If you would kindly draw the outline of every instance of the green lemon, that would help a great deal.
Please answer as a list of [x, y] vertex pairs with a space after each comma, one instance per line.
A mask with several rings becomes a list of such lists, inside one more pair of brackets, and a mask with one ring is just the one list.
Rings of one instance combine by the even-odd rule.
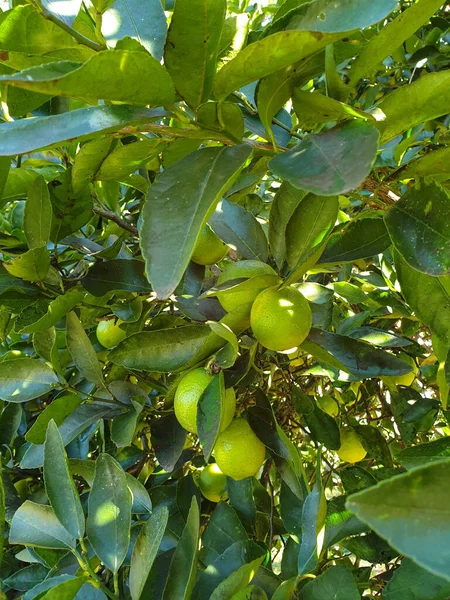
[[345, 427], [340, 430], [341, 445], [337, 453], [341, 460], [351, 463], [355, 463], [361, 461], [365, 457], [367, 453], [360, 441], [355, 431], [349, 427]]
[[308, 302], [300, 292], [293, 287], [289, 286], [284, 288], [272, 287], [261, 292], [253, 303], [250, 320], [253, 332], [257, 340], [265, 347], [271, 350], [284, 351], [297, 347], [304, 341], [310, 330], [312, 323], [312, 315]]
[[[178, 386], [175, 393], [174, 404], [175, 416], [183, 428], [192, 433], [197, 433], [197, 409], [199, 400], [204, 391], [212, 379], [212, 375], [206, 373], [203, 367], [192, 371], [183, 377]], [[236, 400], [235, 393], [233, 388], [228, 388], [225, 393], [224, 406], [224, 413], [223, 417], [222, 430], [226, 428], [233, 418], [236, 406]]]
[[339, 408], [338, 404], [332, 396], [326, 395], [318, 398], [317, 402], [321, 409], [329, 415], [335, 418], [339, 413]]
[[219, 467], [224, 474], [236, 480], [240, 480], [257, 474], [263, 463], [265, 458], [265, 447], [252, 430], [246, 420], [241, 417], [232, 421], [230, 425], [218, 436], [214, 449], [214, 457]]
[[225, 257], [228, 251], [228, 247], [222, 241], [213, 231], [207, 223], [201, 231], [192, 255], [191, 260], [196, 263], [202, 265], [209, 265], [217, 263]]
[[119, 318], [116, 323], [114, 319], [104, 320], [99, 322], [97, 326], [96, 333], [97, 338], [100, 344], [106, 348], [112, 348], [119, 344], [126, 336], [126, 332], [119, 327], [122, 322]]
[[198, 482], [200, 490], [204, 497], [213, 502], [218, 502], [223, 499], [226, 493], [226, 475], [224, 475], [216, 463], [208, 464], [202, 471], [199, 477]]

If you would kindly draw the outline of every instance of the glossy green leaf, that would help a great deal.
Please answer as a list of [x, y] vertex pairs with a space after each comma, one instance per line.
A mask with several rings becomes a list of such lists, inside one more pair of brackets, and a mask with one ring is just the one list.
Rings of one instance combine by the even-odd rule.
[[88, 576], [81, 576], [59, 583], [53, 587], [43, 595], [38, 597], [43, 600], [53, 600], [54, 598], [58, 598], [58, 600], [71, 600], [74, 598], [76, 598], [80, 589], [88, 580]]
[[431, 573], [427, 570], [420, 567], [414, 562], [405, 558], [394, 572], [392, 577], [383, 591], [383, 600], [446, 600], [450, 593], [450, 582]]
[[152, 422], [151, 430], [152, 442], [156, 457], [160, 465], [169, 473], [173, 471], [182, 452], [186, 439], [186, 432], [179, 423], [174, 414], [169, 414], [158, 420]]
[[379, 428], [368, 425], [359, 425], [354, 428], [361, 443], [369, 455], [380, 463], [387, 467], [392, 467], [393, 465], [392, 457], [387, 442]]
[[59, 521], [50, 506], [39, 504], [26, 500], [16, 511], [12, 520], [9, 537], [10, 543], [14, 543], [35, 546], [45, 548], [50, 548], [67, 550], [76, 547], [76, 542], [75, 538], [71, 536]]
[[202, 228], [211, 214], [220, 198], [237, 177], [251, 153], [251, 149], [245, 145], [226, 148], [205, 148], [192, 153], [165, 170], [151, 187], [145, 204], [141, 214], [140, 241], [142, 253], [146, 262], [146, 272], [149, 280], [159, 298], [167, 298], [172, 294], [179, 282], [187, 266]]
[[102, 181], [107, 180], [113, 180], [118, 181], [137, 170], [143, 164], [159, 154], [167, 145], [166, 141], [156, 138], [143, 138], [142, 140], [127, 144], [118, 146], [105, 158], [95, 176], [95, 178]]
[[[237, 514], [242, 523], [254, 530], [257, 513], [256, 504], [254, 496], [253, 477], [248, 477], [241, 480], [234, 480], [233, 478], [227, 477], [227, 482], [226, 487], [231, 506]], [[246, 536], [243, 540], [247, 540]], [[229, 548], [230, 544], [226, 546]]]
[[350, 570], [342, 566], [332, 566], [327, 569], [320, 575], [305, 585], [302, 589], [302, 595], [305, 600], [360, 600], [360, 594], [356, 582]]
[[[159, 106], [172, 103], [174, 99], [173, 83], [164, 67], [147, 53], [121, 50], [109, 50], [95, 54], [84, 64], [68, 61], [46, 64], [21, 71], [15, 74], [0, 76], [0, 81], [28, 90], [45, 94], [83, 97], [90, 100], [101, 99], [135, 104]], [[104, 77], [99, 77], [99, 73], [103, 73]]]
[[362, 77], [368, 74], [380, 64], [385, 58], [389, 56], [419, 29], [423, 24], [427, 23], [429, 19], [439, 8], [442, 4], [442, 0], [420, 0], [403, 11], [392, 21], [378, 31], [377, 35], [371, 38], [356, 58], [351, 67], [349, 86], [354, 87]]
[[[220, 582], [210, 597], [210, 600], [226, 600], [230, 598], [236, 598], [236, 594], [239, 592], [247, 592], [247, 587], [264, 560], [265, 556], [263, 555], [240, 567], [235, 571], [230, 574], [227, 578]], [[251, 600], [252, 595], [243, 595], [244, 600], [249, 599]], [[250, 592], [253, 596], [254, 586], [251, 587]]]
[[209, 460], [221, 428], [221, 424], [223, 419], [223, 407], [225, 396], [225, 388], [223, 371], [212, 379], [202, 394], [199, 400], [197, 410], [197, 428], [199, 440], [201, 444], [206, 463]]
[[45, 247], [49, 239], [52, 217], [52, 208], [48, 191], [47, 185], [43, 177], [40, 176], [34, 180], [29, 189], [24, 215], [24, 232], [30, 249]]
[[[71, 575], [64, 574], [51, 577], [49, 577], [30, 590], [23, 596], [23, 600], [32, 600], [44, 598], [47, 600], [51, 600], [53, 594], [55, 597], [58, 593], [58, 600], [71, 600], [87, 579], [84, 577], [75, 577]], [[89, 597], [85, 600], [103, 600], [103, 597], [89, 599]], [[92, 587], [89, 583], [89, 588], [93, 588]], [[79, 599], [83, 600], [83, 596]]]
[[293, 270], [307, 262], [321, 247], [332, 230], [336, 221], [339, 208], [338, 198], [334, 196], [317, 196], [313, 194], [307, 194], [300, 202], [294, 211], [286, 227], [286, 259], [289, 267]]
[[441, 460], [450, 456], [450, 440], [447, 436], [427, 443], [423, 443], [405, 448], [395, 455], [396, 460], [407, 470], [426, 465], [437, 460]]
[[398, 173], [398, 177], [401, 179], [417, 178], [430, 176], [443, 175], [450, 173], [450, 147], [443, 147], [432, 151], [409, 163], [402, 169]]
[[144, 261], [132, 260], [114, 259], [109, 261], [98, 262], [90, 269], [82, 281], [83, 286], [94, 296], [102, 296], [111, 291], [116, 291], [120, 290], [134, 292], [151, 292], [151, 287], [144, 273]]
[[111, 438], [117, 447], [126, 447], [131, 445], [135, 436], [138, 422], [139, 416], [142, 411], [143, 407], [139, 402], [132, 401], [130, 405], [125, 412], [117, 416], [112, 420], [111, 429]]
[[82, 325], [74, 312], [69, 312], [66, 318], [67, 326], [67, 347], [73, 359], [75, 364], [83, 377], [89, 381], [100, 387], [104, 386], [101, 367], [94, 349]]
[[230, 546], [211, 564], [200, 574], [192, 596], [192, 600], [200, 600], [204, 598], [209, 598], [217, 590], [221, 583], [225, 581], [228, 576], [237, 571], [242, 567], [256, 561], [256, 565], [265, 556], [265, 552], [261, 547], [251, 540], [246, 540], [236, 542]]
[[130, 575], [130, 591], [132, 600], [139, 600], [144, 589], [149, 574], [159, 549], [167, 524], [169, 516], [168, 509], [163, 506], [152, 514], [141, 530], [134, 546], [131, 562]]
[[371, 257], [384, 251], [391, 243], [386, 227], [382, 218], [373, 217], [361, 219], [340, 225], [328, 240], [324, 250], [318, 261], [319, 264], [341, 262], [350, 262]]
[[212, 321], [207, 322], [207, 323], [213, 332], [226, 341], [226, 343], [224, 347], [218, 351], [214, 358], [214, 362], [223, 369], [232, 367], [235, 363], [239, 353], [238, 340], [235, 334], [228, 326], [223, 323]]
[[162, 596], [163, 600], [190, 600], [194, 585], [197, 568], [197, 559], [198, 551], [200, 519], [199, 508], [196, 498], [193, 496], [186, 524], [177, 545], [169, 568], [166, 585]]
[[[444, 70], [439, 72], [426, 74], [407, 86], [402, 86], [387, 96], [377, 105], [376, 110], [380, 119], [378, 123], [378, 127], [381, 133], [381, 143], [385, 142], [420, 123], [440, 117], [448, 112], [448, 104], [446, 100], [450, 91], [450, 70]], [[404, 106], [408, 106], [408, 111], [404, 110]]]
[[49, 569], [40, 564], [33, 564], [21, 569], [4, 580], [3, 583], [7, 586], [15, 590], [26, 591], [32, 588], [36, 585], [42, 582], [49, 573]]
[[301, 127], [307, 129], [314, 129], [317, 123], [325, 123], [333, 121], [340, 121], [355, 118], [368, 120], [373, 118], [369, 114], [356, 109], [351, 106], [333, 99], [318, 92], [311, 92], [295, 88], [292, 97], [293, 105]]
[[[21, 405], [11, 402], [6, 405], [3, 410], [0, 417], [0, 444], [10, 445], [17, 432], [18, 429], [21, 423], [23, 414]], [[0, 513], [1, 511], [1, 503], [0, 505]], [[1, 490], [0, 492], [0, 499], [1, 497]]]
[[436, 335], [445, 343], [450, 346], [450, 276], [434, 277], [419, 272], [408, 265], [400, 256], [396, 255], [395, 260], [396, 271], [403, 295], [419, 319]]
[[72, 186], [75, 193], [82, 191], [89, 183], [93, 181], [104, 160], [108, 154], [113, 140], [109, 137], [104, 137], [84, 143], [80, 148], [75, 157], [72, 168]]
[[[411, 371], [411, 367], [401, 360], [386, 352], [363, 342], [358, 341], [348, 337], [312, 328], [310, 334], [302, 346], [315, 357], [326, 362], [331, 359], [337, 361], [340, 367], [357, 377], [366, 378], [379, 377], [385, 375], [402, 375]], [[334, 362], [328, 362], [333, 366]]]
[[127, 485], [125, 473], [115, 459], [107, 454], [100, 454], [96, 462], [95, 477], [89, 497], [88, 508], [88, 515], [86, 527], [88, 538], [96, 554], [109, 570], [117, 572], [124, 560], [127, 552], [130, 539], [130, 531], [132, 498]]
[[303, 190], [297, 189], [287, 182], [284, 182], [277, 191], [271, 206], [268, 235], [271, 251], [279, 268], [283, 265], [286, 255], [286, 229], [291, 218], [296, 209], [307, 193]]
[[0, 377], [0, 399], [10, 402], [26, 402], [33, 399], [48, 393], [53, 389], [58, 386], [58, 380], [52, 369], [46, 364], [40, 360], [28, 358], [19, 358], [1, 362]]
[[67, 48], [76, 47], [77, 43], [72, 36], [64, 31], [57, 25], [41, 16], [31, 5], [20, 5], [5, 13], [0, 21], [0, 45], [3, 50], [40, 55], [55, 50]]
[[220, 502], [214, 510], [206, 526], [202, 536], [203, 547], [200, 554], [201, 561], [208, 565], [213, 562], [212, 557], [216, 558], [221, 554], [235, 542], [247, 540], [248, 536], [243, 526], [234, 509], [227, 502]]
[[132, 369], [160, 372], [169, 372], [180, 369], [202, 348], [210, 332], [208, 327], [201, 325], [188, 325], [178, 328], [137, 333], [127, 338], [109, 353], [109, 359], [113, 362]]
[[162, 59], [167, 30], [167, 23], [162, 4], [160, 0], [117, 0], [109, 3], [114, 5], [105, 11], [103, 16], [102, 33], [109, 44], [114, 45], [125, 37], [130, 37], [136, 40], [158, 61]]
[[15, 329], [17, 333], [34, 333], [41, 332], [52, 327], [57, 323], [80, 302], [82, 301], [84, 294], [80, 289], [71, 289], [66, 293], [57, 297], [48, 303], [44, 301], [31, 305], [23, 310], [19, 316], [15, 324]]
[[409, 190], [385, 214], [385, 222], [390, 236], [395, 247], [407, 263], [416, 270], [434, 277], [450, 273], [450, 200], [450, 196], [444, 188], [433, 182], [419, 184]]
[[327, 448], [331, 450], [338, 450], [340, 446], [340, 435], [338, 426], [334, 418], [327, 413], [320, 409], [316, 402], [314, 404], [314, 410], [310, 413], [305, 414], [304, 418], [307, 425], [311, 432], [313, 438], [318, 442], [322, 444]]
[[10, 157], [1, 157], [0, 160], [0, 207], [2, 204], [1, 200], [3, 196], [6, 184], [11, 168], [11, 161]]
[[[0, 148], [0, 156], [7, 156], [25, 153], [74, 138], [92, 137], [98, 133], [112, 132], [127, 125], [147, 122], [161, 115], [161, 111], [138, 107], [122, 105], [110, 106], [93, 106], [72, 111], [68, 113], [46, 117], [37, 117], [0, 124], [0, 134], [2, 138], [2, 144]], [[19, 184], [27, 189], [36, 175], [29, 176], [30, 171], [13, 169], [12, 172], [21, 173], [21, 180], [27, 173], [25, 181], [7, 183], [4, 195], [13, 193]]]
[[235, 248], [244, 258], [258, 260], [266, 263], [268, 254], [267, 240], [263, 230], [260, 224], [251, 212], [239, 205], [224, 199], [219, 202], [214, 213], [209, 220], [210, 224], [219, 237], [226, 243]]
[[302, 511], [302, 535], [298, 559], [298, 576], [307, 574], [315, 570], [318, 565], [319, 558], [322, 550], [326, 511], [326, 500], [323, 490], [320, 472], [320, 466], [318, 466], [315, 486], [305, 499]]
[[[196, 108], [203, 102], [209, 99], [215, 75], [218, 49], [226, 12], [226, 0], [177, 0], [168, 34], [165, 52], [165, 63], [179, 94], [191, 107]], [[189, 71], [189, 77], [185, 76]]]
[[55, 514], [59, 521], [72, 536], [81, 540], [84, 534], [85, 522], [82, 506], [69, 469], [63, 442], [55, 421], [51, 420], [48, 425], [44, 449], [44, 478], [46, 493]]
[[450, 581], [448, 566], [450, 554], [447, 543], [450, 533], [446, 518], [450, 465], [447, 459], [417, 469], [382, 482], [378, 485], [353, 495], [347, 500], [347, 507], [360, 519], [369, 524], [373, 530], [388, 541], [390, 545], [409, 558], [436, 575]]
[[9, 261], [5, 261], [3, 264], [7, 271], [12, 275], [21, 279], [34, 282], [43, 280], [47, 274], [50, 266], [50, 256], [48, 250], [44, 247], [40, 247], [38, 248], [34, 248]]
[[64, 395], [54, 399], [38, 416], [36, 420], [26, 433], [26, 440], [34, 444], [42, 444], [45, 442], [46, 434], [49, 423], [53, 420], [57, 426], [61, 425], [67, 416], [71, 414], [82, 402], [82, 398], [73, 394]]
[[[112, 405], [101, 403], [92, 402], [82, 404], [75, 409], [63, 422], [58, 428], [65, 446], [69, 443], [90, 426], [103, 418], [109, 417], [114, 413]], [[22, 469], [37, 468], [43, 466], [44, 454], [44, 444], [32, 444], [25, 452], [20, 464]]]
[[312, 134], [308, 136], [292, 149], [273, 158], [269, 164], [272, 171], [279, 177], [289, 182], [295, 187], [320, 195], [332, 195], [341, 194], [356, 189], [364, 180], [370, 172], [375, 159], [378, 146], [379, 135], [375, 127], [365, 122], [355, 120], [318, 134]]
[[251, 44], [242, 50], [219, 71], [216, 77], [214, 88], [215, 97], [219, 100], [223, 100], [232, 92], [252, 82], [291, 65], [296, 62], [318, 52], [330, 44], [342, 38], [344, 34], [340, 33], [318, 35], [313, 32], [303, 31], [282, 31], [266, 37]]

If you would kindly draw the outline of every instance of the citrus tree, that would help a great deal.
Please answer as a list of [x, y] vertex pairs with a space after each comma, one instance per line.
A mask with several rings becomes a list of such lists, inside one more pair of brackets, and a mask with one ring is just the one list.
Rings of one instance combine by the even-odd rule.
[[450, 413], [447, 409], [450, 377], [450, 10], [441, 0], [264, 0], [63, 0], [16, 0], [0, 16], [0, 81], [2, 120], [0, 127], [0, 387], [2, 598], [57, 600], [289, 600], [359, 600], [443, 600], [450, 597]]

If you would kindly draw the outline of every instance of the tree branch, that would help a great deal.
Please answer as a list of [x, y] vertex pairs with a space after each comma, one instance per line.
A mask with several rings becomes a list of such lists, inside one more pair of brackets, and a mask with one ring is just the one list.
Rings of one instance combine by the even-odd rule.
[[105, 210], [100, 208], [94, 207], [93, 212], [98, 215], [105, 219], [112, 221], [120, 227], [125, 230], [131, 233], [138, 238], [139, 234], [137, 228], [123, 219], [118, 215], [114, 212]]

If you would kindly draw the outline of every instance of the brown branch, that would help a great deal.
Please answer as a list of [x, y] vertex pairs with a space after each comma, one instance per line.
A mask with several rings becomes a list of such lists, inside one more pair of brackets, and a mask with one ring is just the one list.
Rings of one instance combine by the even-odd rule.
[[396, 203], [399, 197], [389, 186], [384, 183], [377, 181], [374, 177], [368, 176], [361, 186], [362, 189], [366, 189], [372, 192], [376, 198], [380, 200], [384, 206], [390, 206]]
[[118, 215], [114, 212], [105, 210], [100, 208], [94, 207], [93, 212], [98, 215], [105, 219], [112, 221], [120, 227], [125, 230], [131, 233], [138, 238], [139, 234], [137, 228], [123, 219]]

